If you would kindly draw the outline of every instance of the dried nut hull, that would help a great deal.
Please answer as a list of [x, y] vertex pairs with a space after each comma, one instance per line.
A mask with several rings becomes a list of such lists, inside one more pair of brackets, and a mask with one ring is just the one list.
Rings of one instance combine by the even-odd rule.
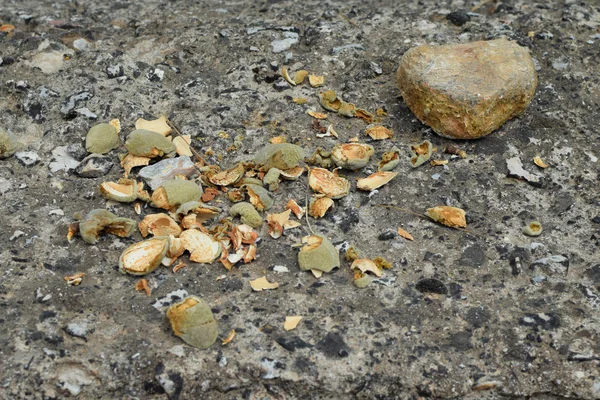
[[261, 216], [251, 203], [244, 202], [240, 202], [235, 204], [230, 208], [229, 212], [232, 217], [240, 216], [242, 223], [250, 226], [256, 229], [263, 225], [263, 220]]
[[330, 272], [332, 269], [340, 266], [340, 260], [338, 251], [329, 240], [325, 236], [317, 235], [314, 235], [303, 238], [303, 242], [308, 244], [302, 247], [298, 255], [298, 260], [301, 270], [316, 270], [324, 272]]
[[250, 198], [250, 202], [254, 205], [257, 210], [260, 211], [269, 210], [273, 205], [274, 201], [267, 190], [261, 186], [257, 185], [250, 184], [245, 186], [248, 194]]
[[433, 149], [433, 147], [430, 141], [427, 140], [417, 146], [411, 146], [411, 150], [414, 154], [410, 161], [411, 167], [415, 168], [423, 164], [428, 161], [431, 157]]
[[99, 235], [103, 231], [122, 237], [127, 237], [134, 233], [136, 222], [127, 218], [118, 217], [109, 211], [102, 209], [97, 209], [89, 212], [83, 220], [79, 224], [80, 234], [84, 241], [91, 244], [97, 243]]
[[304, 157], [304, 149], [299, 146], [287, 143], [283, 143], [279, 144], [269, 144], [259, 151], [255, 156], [254, 161], [256, 165], [267, 171], [271, 168], [277, 168], [281, 170], [285, 170], [297, 167]]
[[134, 275], [144, 275], [153, 271], [158, 267], [165, 256], [169, 248], [169, 237], [157, 237], [151, 239], [136, 243], [130, 246], [124, 250], [119, 259], [119, 268], [122, 273], [126, 273]]
[[338, 199], [348, 195], [350, 188], [350, 182], [346, 179], [335, 174], [323, 168], [312, 168], [309, 172], [308, 179], [309, 185], [315, 192], [323, 194], [333, 199]]
[[157, 132], [141, 129], [137, 129], [131, 132], [125, 144], [126, 147], [130, 153], [136, 156], [150, 157], [151, 158], [174, 154], [176, 151], [175, 147], [171, 141], [161, 134]]
[[475, 139], [486, 135], [498, 128], [509, 119], [521, 114], [529, 104], [533, 98], [537, 84], [537, 77], [533, 61], [526, 47], [521, 47], [515, 42], [501, 39], [454, 45], [436, 46], [423, 45], [411, 49], [404, 53], [397, 74], [397, 81], [404, 101], [414, 114], [425, 124], [430, 126], [441, 136], [460, 139]]
[[0, 127], [0, 159], [5, 159], [13, 155], [17, 151], [18, 147], [18, 142], [16, 136]]
[[202, 349], [207, 349], [216, 341], [218, 334], [218, 330], [217, 323], [208, 304], [201, 299], [195, 296], [188, 296], [180, 302], [174, 304], [167, 309], [167, 316], [170, 322], [174, 334], [182, 339], [188, 344], [194, 347]]
[[339, 144], [334, 147], [331, 152], [331, 156], [335, 164], [339, 167], [352, 170], [360, 169], [366, 166], [374, 152], [373, 146], [367, 144], [355, 143], [351, 143], [347, 144]]
[[120, 146], [120, 142], [117, 130], [111, 125], [107, 123], [102, 123], [94, 126], [90, 129], [86, 137], [85, 147], [88, 152], [98, 154], [105, 154]]
[[155, 207], [167, 209], [172, 209], [176, 208], [182, 204], [193, 201], [199, 201], [202, 195], [202, 189], [197, 183], [190, 181], [174, 179], [165, 182], [155, 190], [151, 197], [152, 205]]

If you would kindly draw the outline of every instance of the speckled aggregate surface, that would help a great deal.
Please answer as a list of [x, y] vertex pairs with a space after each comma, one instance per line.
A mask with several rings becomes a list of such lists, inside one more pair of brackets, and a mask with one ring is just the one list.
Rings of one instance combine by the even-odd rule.
[[[15, 157], [0, 161], [0, 396], [7, 399], [32, 398], [181, 399], [406, 399], [431, 398], [600, 399], [600, 153], [598, 64], [600, 9], [594, 1], [433, 2], [349, 1], [260, 2], [154, 1], [57, 2], [4, 0], [0, 4], [0, 24], [14, 24], [15, 32], [0, 35], [0, 125], [18, 135], [24, 150], [35, 152], [41, 159], [31, 166]], [[53, 154], [64, 154], [60, 146], [81, 145], [91, 125], [120, 118], [123, 140], [138, 118], [167, 114], [203, 155], [209, 147], [215, 155], [206, 159], [225, 168], [250, 158], [273, 137], [281, 136], [308, 149], [331, 148], [338, 140], [317, 137], [306, 109], [321, 111], [316, 90], [305, 84], [292, 88], [278, 76], [282, 65], [326, 76], [325, 88], [336, 90], [344, 99], [372, 111], [382, 107], [389, 115], [380, 121], [394, 132], [393, 139], [369, 143], [362, 120], [329, 115], [342, 142], [356, 136], [375, 147], [375, 156], [363, 171], [343, 173], [353, 182], [353, 191], [311, 227], [338, 245], [352, 244], [367, 257], [383, 256], [394, 264], [381, 281], [359, 290], [353, 285], [348, 263], [319, 279], [298, 269], [296, 243], [309, 232], [305, 225], [274, 241], [263, 231], [256, 262], [227, 271], [220, 265], [189, 264], [175, 274], [165, 267], [148, 276], [152, 296], [134, 290], [137, 278], [122, 275], [116, 268], [121, 249], [137, 240], [106, 236], [94, 247], [78, 238], [69, 245], [65, 235], [73, 214], [107, 206], [96, 185], [121, 176], [117, 155], [123, 148], [109, 154], [115, 165], [104, 178], [83, 178], [71, 172], [52, 171]], [[394, 78], [401, 55], [414, 45], [456, 43], [501, 37], [515, 40], [529, 48], [538, 68], [539, 86], [527, 112], [482, 140], [463, 142], [440, 138], [418, 122], [402, 102]], [[204, 350], [193, 349], [174, 336], [157, 301], [171, 293], [199, 295], [211, 305], [223, 339], [232, 328], [238, 333], [233, 343]], [[404, 151], [398, 177], [373, 195], [356, 191], [354, 179], [375, 171], [381, 154], [395, 145]], [[437, 205], [459, 206], [467, 212], [468, 232], [454, 230], [381, 204], [394, 205], [418, 213]], [[452, 158], [447, 166], [409, 167], [409, 146], [426, 139], [437, 148], [434, 159], [449, 159], [441, 150], [452, 143], [467, 151], [467, 159]], [[302, 201], [308, 192], [305, 177], [296, 182], [282, 182], [273, 211], [282, 211], [289, 197]], [[506, 160], [518, 155], [526, 170], [542, 175], [541, 188], [507, 176]], [[265, 275], [282, 286], [275, 290], [252, 293], [248, 280]], [[521, 234], [522, 227], [534, 219], [541, 222], [545, 231], [536, 239]], [[458, 9], [471, 12], [465, 25], [455, 26], [445, 16]], [[140, 220], [130, 205], [108, 205], [115, 214]], [[296, 330], [283, 331], [286, 315], [304, 316]], [[62, 277], [84, 271], [83, 284], [69, 287]], [[530, 161], [537, 154], [551, 166], [543, 171]], [[416, 238], [409, 242], [394, 233], [401, 226]], [[227, 150], [238, 136], [243, 137], [241, 149]], [[307, 105], [293, 104], [291, 97], [308, 97]], [[485, 382], [495, 387], [484, 392], [472, 389]], [[289, 272], [274, 272], [276, 265], [288, 267]]]

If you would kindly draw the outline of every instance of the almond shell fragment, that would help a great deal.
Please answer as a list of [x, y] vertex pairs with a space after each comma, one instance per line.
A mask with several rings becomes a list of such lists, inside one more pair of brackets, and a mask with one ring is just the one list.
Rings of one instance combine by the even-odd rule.
[[434, 221], [450, 227], [457, 228], [466, 228], [466, 220], [465, 211], [461, 209], [456, 207], [446, 206], [437, 206], [426, 210], [426, 215]]
[[339, 144], [334, 147], [331, 152], [331, 156], [335, 164], [339, 167], [352, 170], [356, 170], [366, 166], [374, 152], [373, 146], [367, 144], [357, 143], [349, 143], [345, 144]]
[[121, 237], [128, 237], [132, 235], [135, 230], [136, 222], [127, 218], [118, 217], [114, 214], [104, 209], [97, 209], [89, 212], [79, 224], [79, 232], [84, 241], [91, 244], [97, 243], [99, 236], [102, 231]]
[[119, 259], [119, 268], [122, 273], [127, 273], [133, 275], [144, 275], [153, 271], [159, 266], [166, 254], [169, 248], [169, 237], [156, 237], [140, 242], [136, 243], [126, 248], [122, 253]]
[[374, 190], [386, 184], [398, 175], [398, 172], [380, 171], [365, 178], [359, 179], [357, 181], [357, 188], [361, 190], [370, 191]]
[[316, 192], [322, 194], [333, 199], [338, 199], [348, 195], [350, 188], [350, 182], [344, 178], [323, 168], [310, 168], [308, 178], [309, 186]]
[[196, 229], [189, 229], [182, 232], [179, 238], [183, 241], [185, 247], [190, 253], [190, 261], [201, 263], [211, 263], [219, 257], [221, 253], [221, 243], [215, 240], [209, 235]]

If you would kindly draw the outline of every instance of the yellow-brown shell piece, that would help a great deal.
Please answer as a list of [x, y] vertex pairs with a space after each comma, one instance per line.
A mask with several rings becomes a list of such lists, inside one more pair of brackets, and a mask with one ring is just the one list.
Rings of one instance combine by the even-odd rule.
[[290, 210], [295, 214], [298, 219], [302, 219], [305, 213], [305, 209], [298, 204], [294, 199], [290, 199], [287, 203], [285, 208]]
[[526, 235], [534, 237], [541, 235], [541, 234], [543, 230], [541, 223], [537, 221], [533, 221], [523, 228], [522, 232]]
[[533, 158], [533, 162], [539, 167], [543, 169], [545, 169], [549, 167], [549, 165], [542, 160], [540, 156], [536, 156]]
[[312, 74], [308, 76], [309, 82], [310, 85], [315, 88], [323, 85], [325, 81], [325, 77], [323, 76], [317, 76]]
[[315, 218], [319, 218], [323, 217], [328, 210], [334, 205], [334, 201], [328, 197], [322, 197], [318, 198], [314, 198], [310, 200], [308, 211], [309, 215]]
[[156, 214], [149, 214], [144, 217], [144, 219], [137, 225], [143, 237], [145, 237], [151, 234], [155, 236], [167, 236], [171, 235], [175, 237], [178, 237], [182, 231], [181, 227], [168, 215], [164, 213], [158, 213]]
[[285, 170], [281, 170], [280, 175], [283, 179], [288, 180], [294, 181], [298, 179], [303, 173], [304, 172], [304, 168], [299, 166]]
[[328, 115], [324, 113], [317, 112], [313, 110], [307, 110], [307, 114], [312, 117], [319, 120], [328, 118]]
[[104, 182], [99, 185], [99, 189], [100, 193], [104, 198], [115, 201], [127, 203], [135, 201], [138, 197], [137, 184], [135, 180], [131, 179], [132, 180], [122, 180], [117, 183], [113, 182]]
[[369, 259], [357, 259], [353, 261], [351, 266], [351, 270], [358, 269], [363, 273], [370, 272], [378, 277], [382, 277], [382, 272], [380, 268], [373, 261]]
[[208, 180], [213, 184], [220, 186], [226, 186], [231, 185], [235, 183], [243, 177], [245, 172], [244, 164], [240, 163], [230, 169], [225, 171], [222, 171], [209, 177]]
[[123, 251], [119, 259], [119, 268], [122, 273], [126, 273], [134, 275], [144, 275], [150, 273], [158, 267], [165, 256], [169, 248], [169, 237], [157, 237], [136, 243], [130, 246]]
[[345, 144], [339, 144], [334, 147], [331, 152], [331, 156], [336, 165], [343, 168], [353, 170], [364, 168], [375, 151], [372, 145], [360, 143], [347, 143]]
[[210, 263], [217, 259], [221, 253], [221, 243], [215, 240], [209, 235], [196, 229], [189, 229], [182, 232], [179, 237], [183, 242], [185, 247], [190, 253], [190, 261], [200, 263]]
[[148, 166], [151, 159], [152, 158], [140, 156], [136, 156], [130, 153], [129, 153], [121, 160], [120, 164], [125, 171], [125, 177], [127, 177], [133, 168], [141, 166]]
[[385, 127], [380, 125], [377, 125], [369, 127], [365, 130], [365, 134], [375, 140], [381, 140], [388, 139], [392, 138], [393, 134], [392, 131]]
[[323, 168], [310, 168], [308, 178], [309, 186], [315, 191], [333, 199], [338, 199], [348, 195], [350, 188], [350, 182], [346, 179], [338, 175]]
[[359, 179], [357, 181], [357, 188], [361, 190], [370, 191], [374, 190], [386, 184], [398, 175], [398, 172], [383, 171], [379, 171], [365, 178]]
[[135, 129], [141, 129], [151, 131], [159, 133], [164, 136], [167, 136], [171, 131], [171, 127], [168, 125], [166, 116], [161, 116], [160, 118], [153, 120], [146, 120], [140, 117], [135, 123]]
[[205, 301], [195, 296], [189, 296], [181, 301], [169, 307], [167, 311], [167, 316], [169, 320], [174, 334], [184, 340], [187, 344], [200, 349], [206, 349], [214, 344], [218, 336], [218, 332], [217, 323], [214, 318], [210, 307]]
[[450, 227], [459, 228], [466, 228], [466, 218], [465, 211], [461, 209], [456, 207], [446, 206], [437, 206], [426, 210], [426, 215], [434, 221]]
[[331, 90], [327, 90], [327, 91], [320, 93], [319, 98], [320, 96], [320, 102], [321, 106], [327, 110], [331, 111], [338, 112], [338, 111], [342, 105], [342, 100], [338, 99], [335, 91]]

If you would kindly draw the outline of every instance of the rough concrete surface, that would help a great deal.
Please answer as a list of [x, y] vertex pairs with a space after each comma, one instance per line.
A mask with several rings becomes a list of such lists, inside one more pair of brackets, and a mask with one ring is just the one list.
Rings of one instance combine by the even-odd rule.
[[[0, 397], [8, 399], [26, 398], [181, 399], [406, 399], [431, 398], [600, 399], [600, 162], [598, 53], [600, 13], [597, 1], [394, 1], [156, 1], [87, 1], [3, 0], [0, 4], [0, 23], [16, 26], [14, 33], [0, 33], [0, 125], [17, 135], [23, 148], [40, 156], [27, 163], [14, 156], [0, 162]], [[139, 116], [150, 120], [165, 112], [202, 154], [212, 148], [208, 161], [226, 168], [251, 157], [273, 137], [281, 136], [308, 149], [334, 146], [336, 138], [317, 138], [307, 108], [320, 111], [316, 90], [305, 84], [292, 88], [278, 76], [282, 65], [326, 76], [325, 88], [336, 90], [345, 100], [372, 111], [382, 107], [390, 114], [381, 121], [395, 132], [394, 139], [372, 142], [376, 154], [364, 171], [343, 173], [353, 181], [353, 191], [311, 227], [337, 244], [353, 244], [367, 257], [384, 256], [395, 266], [364, 290], [354, 287], [348, 263], [318, 280], [298, 267], [296, 242], [309, 232], [305, 224], [274, 241], [262, 230], [257, 260], [228, 272], [220, 265], [191, 264], [174, 274], [164, 267], [148, 276], [152, 296], [133, 290], [138, 279], [117, 271], [119, 252], [141, 237], [127, 239], [105, 236], [93, 247], [79, 238], [69, 245], [65, 233], [74, 213], [107, 207], [118, 215], [140, 220], [129, 204], [107, 204], [97, 191], [98, 183], [120, 177], [117, 155], [125, 148], [109, 153], [115, 165], [104, 178], [84, 178], [58, 168], [73, 167], [86, 155], [81, 146], [91, 125], [120, 118], [122, 143]], [[463, 142], [441, 138], [419, 123], [402, 102], [394, 77], [401, 55], [415, 45], [456, 43], [505, 37], [530, 48], [538, 69], [539, 84], [534, 100], [525, 113], [482, 140]], [[238, 335], [230, 344], [199, 351], [173, 335], [163, 309], [151, 305], [173, 292], [200, 296], [211, 305], [222, 339], [234, 328]], [[354, 190], [354, 179], [375, 171], [382, 153], [395, 145], [406, 151], [397, 178], [372, 195]], [[379, 206], [390, 203], [422, 214], [426, 208], [446, 204], [466, 209], [469, 232], [447, 228], [406, 212]], [[441, 149], [452, 143], [467, 151], [467, 159], [452, 158], [447, 167], [426, 165], [413, 170], [409, 164], [409, 146], [426, 139], [437, 148], [434, 159], [449, 158]], [[366, 142], [364, 121], [329, 114], [342, 143], [356, 135]], [[297, 182], [283, 182], [275, 197], [275, 211], [281, 211], [289, 198], [306, 198], [306, 175]], [[505, 159], [519, 156], [525, 169], [543, 177], [539, 186], [509, 177]], [[282, 285], [274, 291], [252, 292], [248, 282], [265, 274]], [[522, 235], [521, 228], [532, 220], [541, 221], [544, 231], [536, 239]], [[288, 314], [305, 317], [295, 330], [284, 332], [283, 321]], [[69, 286], [62, 277], [84, 271], [80, 286]], [[401, 226], [416, 238], [411, 243], [393, 233]], [[550, 167], [541, 171], [530, 160], [538, 154]], [[308, 97], [308, 105], [292, 104], [290, 97]], [[236, 151], [227, 150], [240, 135], [242, 147]], [[290, 272], [274, 272], [275, 265], [286, 266]]]

